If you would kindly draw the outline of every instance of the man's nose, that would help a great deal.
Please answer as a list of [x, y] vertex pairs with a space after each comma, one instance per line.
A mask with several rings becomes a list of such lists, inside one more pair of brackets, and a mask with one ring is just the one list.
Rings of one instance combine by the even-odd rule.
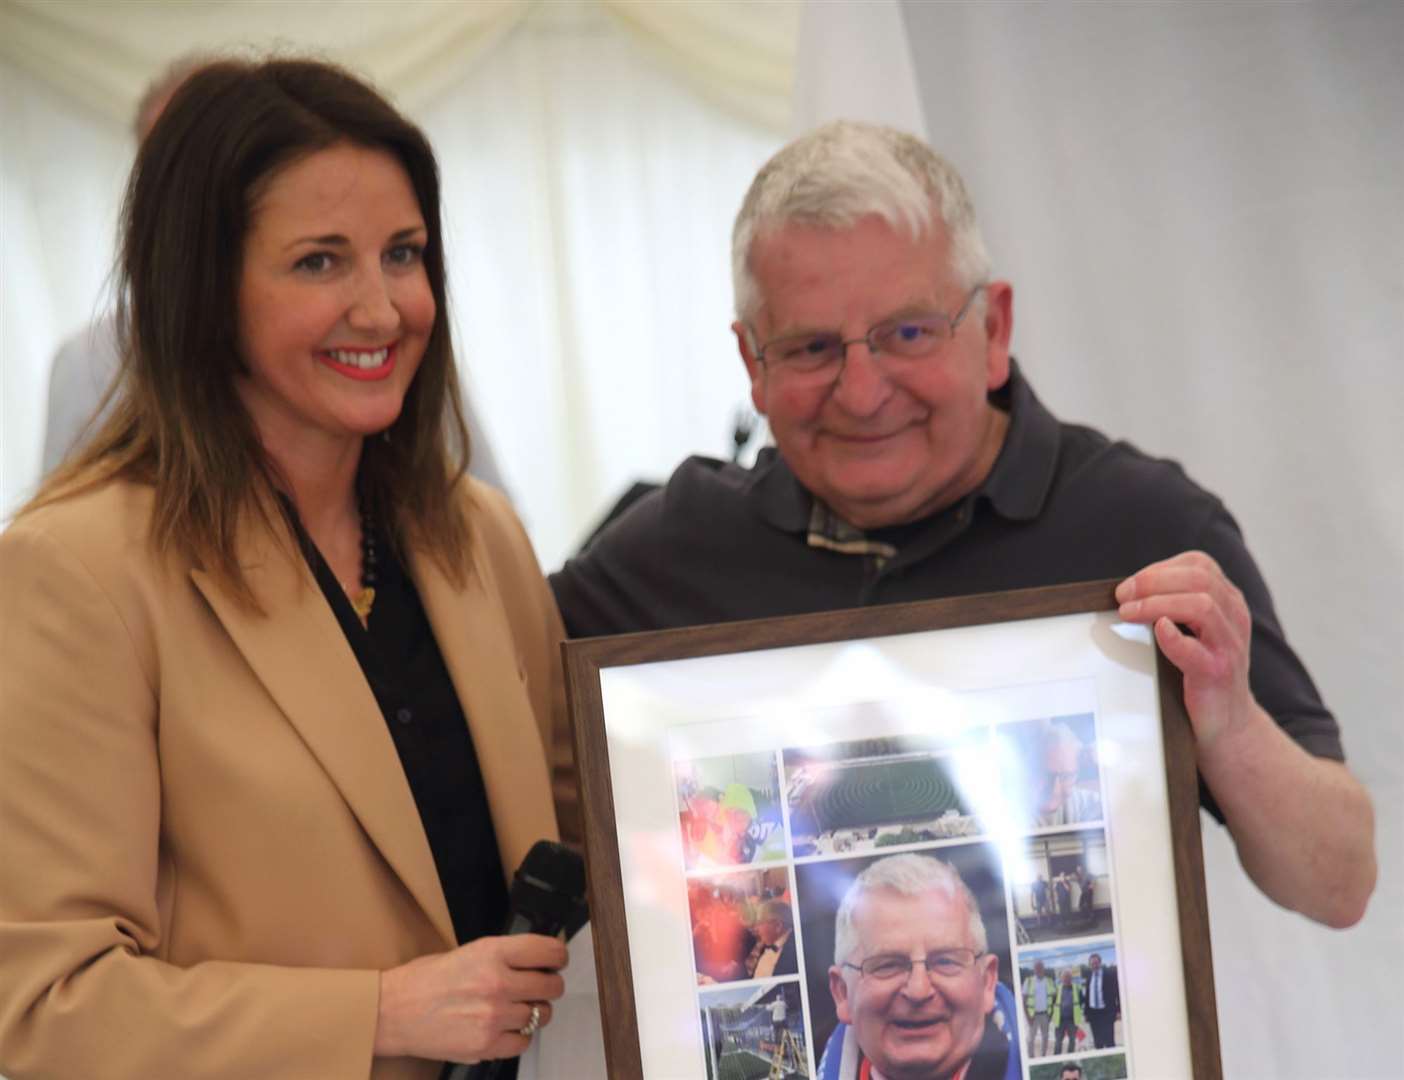
[[852, 415], [865, 418], [875, 415], [892, 395], [893, 385], [881, 365], [881, 361], [864, 338], [846, 342], [844, 360], [839, 375], [830, 394], [836, 404]]
[[902, 989], [903, 995], [914, 1001], [924, 1001], [935, 993], [929, 972], [924, 961], [914, 962]]

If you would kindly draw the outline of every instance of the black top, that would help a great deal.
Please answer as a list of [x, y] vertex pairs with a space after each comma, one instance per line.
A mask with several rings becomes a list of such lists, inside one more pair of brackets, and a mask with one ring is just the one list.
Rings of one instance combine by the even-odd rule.
[[424, 826], [459, 944], [503, 931], [508, 907], [508, 895], [485, 788], [466, 719], [414, 584], [391, 551], [383, 535], [376, 535], [376, 599], [366, 627], [361, 625], [338, 581], [293, 514], [307, 560], [343, 631], [385, 719]]
[[1219, 499], [1190, 480], [1176, 462], [1156, 459], [1085, 426], [1061, 423], [1042, 406], [1015, 364], [1008, 382], [991, 400], [1011, 415], [1006, 439], [990, 475], [976, 491], [925, 520], [865, 534], [840, 521], [808, 492], [774, 449], [766, 449], [751, 468], [695, 456], [681, 465], [664, 488], [641, 499], [549, 579], [570, 636], [589, 636], [984, 593], [1126, 576], [1155, 561], [1195, 548], [1211, 554], [1245, 595], [1253, 620], [1250, 679], [1255, 698], [1290, 736], [1314, 755], [1343, 760], [1338, 728], [1279, 626], [1269, 594], [1235, 522]]

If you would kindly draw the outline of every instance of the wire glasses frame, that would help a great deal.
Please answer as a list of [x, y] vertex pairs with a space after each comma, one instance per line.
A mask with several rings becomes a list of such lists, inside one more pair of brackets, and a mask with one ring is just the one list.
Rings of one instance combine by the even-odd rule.
[[920, 963], [925, 969], [928, 977], [956, 978], [972, 967], [976, 961], [986, 953], [969, 949], [949, 949], [931, 953], [922, 959], [914, 960], [908, 956], [899, 954], [885, 954], [867, 958], [860, 964], [845, 962], [841, 966], [857, 970], [865, 977], [880, 982], [909, 979], [914, 967]]
[[971, 289], [960, 308], [953, 316], [938, 312], [895, 317], [875, 324], [861, 338], [845, 339], [837, 332], [811, 332], [781, 336], [758, 348], [757, 359], [774, 372], [804, 376], [823, 375], [834, 379], [846, 361], [848, 346], [865, 343], [872, 354], [913, 359], [925, 358], [951, 338], [972, 307], [976, 296], [988, 286], [982, 282]]

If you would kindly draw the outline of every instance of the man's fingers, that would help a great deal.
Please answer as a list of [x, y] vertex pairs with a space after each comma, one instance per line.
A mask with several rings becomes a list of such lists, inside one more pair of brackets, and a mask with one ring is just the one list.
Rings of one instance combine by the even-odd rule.
[[1203, 593], [1191, 593], [1157, 596], [1125, 603], [1119, 610], [1120, 617], [1130, 622], [1153, 624], [1164, 618], [1188, 627], [1207, 644], [1218, 647], [1229, 646], [1246, 649], [1246, 634], [1248, 627], [1243, 625], [1211, 597]]
[[1186, 674], [1215, 666], [1212, 654], [1202, 641], [1182, 632], [1170, 618], [1161, 618], [1155, 622], [1153, 629], [1158, 644], [1172, 664]]
[[1149, 565], [1121, 582], [1114, 593], [1119, 603], [1164, 593], [1209, 591], [1214, 592], [1229, 584], [1217, 562], [1205, 553], [1192, 550]]

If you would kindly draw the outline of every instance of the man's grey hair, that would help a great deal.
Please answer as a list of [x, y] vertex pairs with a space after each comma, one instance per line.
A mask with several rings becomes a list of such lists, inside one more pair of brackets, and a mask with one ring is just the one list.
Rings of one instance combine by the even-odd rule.
[[788, 902], [780, 900], [771, 900], [764, 903], [759, 910], [757, 922], [772, 920], [779, 922], [789, 929], [793, 929], [793, 914]]
[[1085, 748], [1082, 739], [1067, 723], [1059, 720], [1048, 720], [1040, 723], [1038, 744], [1042, 753], [1055, 747], [1065, 747], [1073, 749], [1079, 753]]
[[931, 227], [933, 209], [939, 214], [949, 236], [951, 267], [967, 290], [986, 281], [990, 272], [990, 261], [965, 184], [953, 166], [916, 137], [889, 127], [851, 121], [835, 121], [817, 128], [786, 145], [763, 166], [748, 191], [733, 227], [732, 250], [733, 279], [737, 319], [745, 323], [754, 318], [763, 302], [749, 262], [756, 236], [791, 223], [845, 230], [869, 215], [880, 215], [892, 228], [904, 230], [917, 240]]
[[969, 936], [977, 953], [984, 953], [988, 947], [986, 930], [975, 898], [956, 870], [946, 863], [934, 857], [913, 853], [884, 857], [869, 865], [849, 886], [838, 909], [835, 927], [835, 963], [841, 965], [849, 961], [859, 944], [853, 922], [855, 908], [862, 896], [884, 889], [906, 896], [918, 896], [928, 892], [937, 892], [950, 900], [961, 900], [969, 914]]

